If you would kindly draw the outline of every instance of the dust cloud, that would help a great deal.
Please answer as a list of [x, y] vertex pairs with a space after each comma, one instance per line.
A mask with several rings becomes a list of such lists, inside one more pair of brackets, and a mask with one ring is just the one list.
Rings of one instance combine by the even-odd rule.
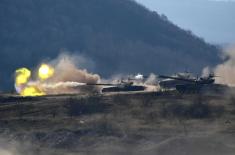
[[69, 82], [88, 83], [93, 84], [97, 83], [100, 79], [100, 76], [97, 74], [87, 73], [89, 72], [85, 69], [82, 69], [78, 66], [80, 61], [83, 61], [81, 62], [86, 63], [86, 58], [79, 56], [74, 56], [66, 54], [62, 54], [55, 60], [50, 61], [52, 62], [48, 62], [54, 66], [55, 72], [54, 76], [50, 79], [50, 82], [55, 82], [53, 83], [62, 82]]
[[53, 76], [51, 78], [44, 82], [40, 84], [40, 88], [48, 94], [59, 94], [64, 93], [62, 94], [75, 93], [83, 93], [83, 92], [87, 93], [97, 91], [99, 93], [100, 89], [99, 87], [85, 86], [87, 83], [90, 84], [95, 84], [99, 82], [101, 77], [97, 74], [90, 73], [85, 69], [80, 68], [80, 66], [89, 66], [90, 60], [87, 61], [86, 58], [78, 55], [61, 54], [56, 59], [49, 62], [50, 65], [54, 67], [55, 72]]
[[231, 86], [235, 86], [235, 46], [228, 47], [230, 48], [225, 49], [224, 54], [224, 59], [225, 59], [224, 63], [217, 65], [215, 69], [214, 70], [215, 75], [219, 76], [220, 77], [216, 78], [216, 83], [225, 84]]

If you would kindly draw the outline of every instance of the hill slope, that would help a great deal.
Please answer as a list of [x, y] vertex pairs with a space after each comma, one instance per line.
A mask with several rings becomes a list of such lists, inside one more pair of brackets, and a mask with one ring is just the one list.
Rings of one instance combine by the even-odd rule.
[[209, 65], [213, 65], [219, 61], [217, 48], [206, 43], [202, 40], [188, 32], [181, 29], [170, 22], [163, 16], [158, 15], [156, 12], [152, 12], [133, 1], [129, 0], [69, 0], [39, 0], [35, 1], [29, 0], [1, 0], [0, 3], [0, 63], [0, 77], [1, 87], [9, 88], [13, 79], [9, 79], [12, 75], [16, 67], [26, 66], [35, 67], [41, 60], [49, 58], [54, 58], [64, 49], [87, 56], [93, 60], [95, 64], [93, 71], [107, 77], [113, 74], [141, 72], [146, 73], [155, 72], [168, 73], [185, 69], [186, 68], [199, 73], [203, 67]]

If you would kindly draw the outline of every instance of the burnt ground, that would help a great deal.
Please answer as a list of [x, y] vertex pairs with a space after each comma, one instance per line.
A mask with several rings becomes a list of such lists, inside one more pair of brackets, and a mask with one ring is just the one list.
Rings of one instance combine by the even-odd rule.
[[127, 155], [133, 154], [138, 155], [189, 155], [234, 155], [235, 149], [235, 97], [232, 95], [199, 95], [195, 94], [187, 95], [181, 95], [170, 91], [169, 93], [149, 93], [94, 95], [65, 95], [23, 98], [15, 96], [3, 95], [0, 98], [0, 154], [7, 155], [94, 155], [120, 155], [118, 154]]

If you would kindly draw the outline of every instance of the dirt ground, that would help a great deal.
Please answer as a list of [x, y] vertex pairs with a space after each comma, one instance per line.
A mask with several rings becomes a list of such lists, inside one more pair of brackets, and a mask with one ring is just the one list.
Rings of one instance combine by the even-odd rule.
[[190, 94], [184, 95], [173, 92], [166, 93], [145, 93], [123, 94], [89, 95], [65, 95], [23, 98], [9, 95], [1, 95], [0, 100], [0, 154], [3, 155], [120, 155], [128, 155], [132, 154], [137, 155], [206, 155], [234, 155], [235, 151], [235, 99], [234, 95], [206, 95]]

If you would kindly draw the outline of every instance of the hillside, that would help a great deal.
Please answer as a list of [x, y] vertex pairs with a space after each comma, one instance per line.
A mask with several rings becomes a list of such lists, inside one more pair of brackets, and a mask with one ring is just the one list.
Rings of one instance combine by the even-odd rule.
[[95, 64], [91, 71], [101, 74], [103, 76], [108, 77], [114, 74], [124, 73], [135, 73], [140, 72], [147, 74], [151, 72], [166, 73], [170, 73], [187, 69], [196, 73], [200, 73], [203, 67], [216, 64], [219, 60], [219, 51], [215, 46], [208, 44], [188, 31], [183, 30], [170, 22], [167, 18], [149, 10], [132, 0], [49, 0], [39, 0], [35, 1], [31, 0], [0, 0], [0, 88], [10, 90], [13, 86], [13, 75], [16, 68], [24, 66], [31, 67], [35, 67], [43, 60], [52, 59], [58, 56], [61, 51], [65, 50], [88, 57]]
[[11, 154], [24, 155], [85, 155], [89, 154], [96, 155], [127, 155], [131, 154], [142, 155], [180, 155], [184, 154], [199, 155], [233, 155], [235, 150], [234, 140], [235, 122], [235, 106], [234, 97], [228, 96], [185, 95], [181, 95], [176, 93], [140, 93], [136, 94], [96, 95], [89, 96], [83, 95], [67, 95], [27, 98], [0, 96], [0, 154], [7, 155]]

